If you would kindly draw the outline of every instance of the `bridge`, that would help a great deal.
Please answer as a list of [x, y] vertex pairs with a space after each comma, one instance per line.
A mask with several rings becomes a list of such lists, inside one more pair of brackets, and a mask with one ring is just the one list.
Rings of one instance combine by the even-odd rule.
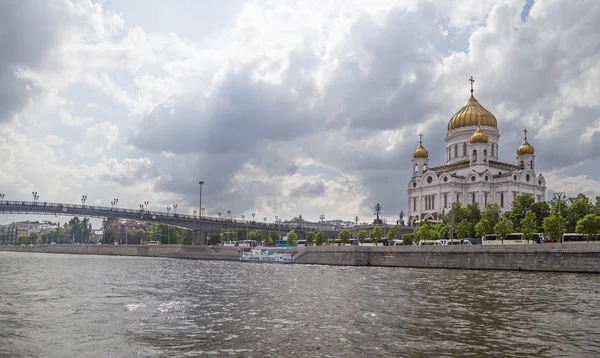
[[[251, 220], [239, 220], [228, 218], [180, 214], [167, 212], [149, 211], [145, 208], [133, 209], [77, 204], [56, 203], [32, 201], [9, 201], [1, 200], [0, 205], [0, 213], [7, 214], [35, 214], [77, 216], [134, 220], [159, 223], [171, 226], [186, 228], [192, 231], [192, 241], [196, 244], [204, 244], [207, 236], [217, 234], [224, 230], [257, 230], [286, 233], [294, 229], [300, 238], [304, 238], [307, 231], [317, 231], [317, 228], [309, 228], [300, 224], [278, 223], [270, 223]], [[325, 233], [327, 238], [334, 238], [343, 229], [326, 225], [321, 228]], [[373, 225], [348, 227], [354, 237], [360, 229], [371, 230]], [[400, 227], [400, 233], [408, 233], [413, 231], [413, 227]], [[384, 236], [390, 225], [382, 225]]]

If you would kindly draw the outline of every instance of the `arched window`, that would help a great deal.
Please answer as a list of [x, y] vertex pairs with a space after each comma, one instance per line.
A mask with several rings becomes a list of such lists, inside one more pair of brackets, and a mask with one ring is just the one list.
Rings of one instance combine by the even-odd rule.
[[414, 166], [414, 172], [417, 173], [418, 171], [418, 166], [416, 163]]
[[496, 144], [492, 143], [491, 148], [491, 157], [493, 158], [495, 157], [494, 152], [495, 154], [495, 145]]
[[520, 161], [519, 167], [520, 166], [522, 168], [524, 168], [524, 161]]
[[473, 150], [472, 155], [472, 160], [473, 162], [477, 162], [477, 151], [475, 150]]
[[455, 158], [458, 157], [458, 147], [456, 143], [454, 146], [454, 156]]
[[427, 171], [427, 164], [423, 164], [423, 172]]
[[533, 169], [533, 161], [531, 160], [529, 164], [530, 169]]
[[484, 162], [487, 161], [487, 151], [488, 150], [484, 149], [483, 154], [483, 160]]
[[465, 143], [463, 143], [463, 157], [466, 157], [467, 155], [467, 144]]

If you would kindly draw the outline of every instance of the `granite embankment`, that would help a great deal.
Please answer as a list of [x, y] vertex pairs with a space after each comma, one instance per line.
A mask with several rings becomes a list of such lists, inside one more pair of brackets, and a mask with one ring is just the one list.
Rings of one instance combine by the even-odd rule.
[[131, 256], [162, 257], [191, 259], [212, 260], [239, 260], [240, 254], [237, 247], [218, 247], [214, 248], [205, 246], [187, 245], [87, 245], [40, 245], [38, 246], [12, 246], [0, 247], [1, 251], [29, 252], [46, 253], [71, 254], [106, 255]]
[[447, 246], [398, 246], [342, 247], [338, 246], [324, 247], [308, 247], [305, 252], [298, 256], [295, 263], [306, 264], [341, 265], [358, 266], [376, 266], [430, 268], [472, 269], [485, 270], [511, 270], [600, 273], [600, 244], [577, 244], [571, 245], [551, 244], [541, 245], [481, 245]]
[[[600, 244], [562, 245], [547, 244], [543, 245], [488, 245], [440, 246], [331, 246], [298, 248], [295, 264], [312, 264], [358, 266], [376, 266], [430, 268], [474, 269], [485, 270], [511, 270], [600, 273]], [[0, 247], [1, 251], [77, 254], [163, 257], [206, 260], [219, 260], [238, 261], [240, 254], [237, 247], [216, 247], [181, 245], [126, 245], [120, 246], [110, 245], [102, 246], [66, 245], [42, 245], [31, 247]]]

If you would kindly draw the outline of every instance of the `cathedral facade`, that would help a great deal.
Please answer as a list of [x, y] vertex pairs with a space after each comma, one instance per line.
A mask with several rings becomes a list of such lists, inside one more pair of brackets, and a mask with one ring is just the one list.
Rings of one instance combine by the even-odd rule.
[[519, 195], [530, 194], [536, 202], [546, 200], [546, 181], [542, 174], [536, 174], [534, 148], [527, 142], [527, 131], [525, 130], [524, 141], [516, 151], [516, 159], [513, 165], [499, 160], [499, 134], [496, 117], [483, 107], [473, 96], [473, 78], [471, 77], [471, 95], [468, 101], [450, 120], [447, 127], [446, 142], [446, 165], [429, 167], [429, 154], [423, 145], [423, 137], [421, 133], [418, 147], [413, 154], [413, 175], [408, 184], [409, 226], [423, 219], [438, 220], [452, 207], [453, 202], [459, 202], [464, 206], [476, 202], [482, 211], [488, 204], [498, 204], [502, 213], [511, 209], [513, 200]]

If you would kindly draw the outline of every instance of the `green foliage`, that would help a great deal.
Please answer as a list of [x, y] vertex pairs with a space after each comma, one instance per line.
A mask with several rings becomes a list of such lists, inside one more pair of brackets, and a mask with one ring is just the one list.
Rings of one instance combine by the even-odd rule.
[[357, 232], [357, 237], [358, 241], [363, 245], [368, 235], [367, 234], [366, 230], [362, 229]]
[[435, 227], [436, 233], [435, 237], [440, 240], [450, 239], [449, 238], [449, 234], [450, 228], [448, 225], [441, 224], [433, 226]]
[[567, 220], [563, 217], [557, 212], [553, 212], [550, 216], [544, 218], [542, 227], [544, 232], [552, 241], [557, 242], [561, 242], [562, 236], [565, 232]]
[[599, 235], [600, 231], [600, 217], [594, 214], [590, 213], [590, 214], [585, 215], [585, 217], [581, 219], [577, 222], [576, 228], [575, 232], [586, 235], [589, 242], [591, 236]]
[[317, 234], [313, 231], [307, 231], [305, 235], [305, 239], [308, 245], [314, 245], [314, 244], [316, 241]]
[[298, 237], [294, 230], [292, 230], [288, 232], [286, 236], [287, 236], [287, 244], [291, 246], [296, 246], [297, 240], [298, 242]]
[[539, 201], [541, 202], [536, 202], [532, 204], [531, 209], [535, 214], [536, 216], [536, 226], [538, 229], [543, 227], [543, 222], [544, 218], [548, 217], [551, 213], [550, 207], [546, 201]]
[[473, 202], [473, 203], [468, 204], [464, 210], [466, 220], [472, 223], [477, 223], [481, 218], [481, 212], [479, 208], [479, 204], [477, 202]]
[[592, 213], [594, 207], [590, 199], [583, 194], [579, 194], [578, 196], [570, 198], [567, 201], [569, 204], [566, 209], [563, 213], [567, 220], [567, 232], [576, 232], [576, 228], [578, 221], [584, 218], [588, 214]]
[[352, 235], [348, 229], [344, 229], [339, 233], [338, 238], [343, 244], [347, 244], [349, 242], [352, 237]]
[[537, 229], [537, 222], [536, 215], [534, 211], [531, 210], [526, 213], [525, 217], [521, 220], [521, 232], [523, 235], [523, 239], [528, 241], [533, 240], [533, 236]]
[[480, 238], [488, 234], [489, 234], [493, 233], [493, 229], [494, 227], [487, 219], [483, 218], [474, 226], [476, 237]]
[[395, 226], [391, 226], [387, 234], [386, 233], [386, 238], [391, 242], [397, 238], [399, 227], [398, 225], [393, 225]]
[[512, 222], [509, 218], [505, 216], [494, 226], [494, 232], [497, 238], [503, 242], [506, 237], [513, 232], [514, 227]]
[[462, 239], [474, 237], [475, 233], [474, 224], [466, 219], [464, 219], [456, 225], [455, 226], [454, 230], [456, 234], [457, 238]]
[[326, 236], [324, 232], [325, 231], [318, 231], [316, 237], [316, 242], [317, 246], [321, 246], [322, 245], [327, 241]]
[[444, 224], [448, 225], [458, 223], [466, 219], [467, 219], [466, 211], [465, 210], [462, 206], [460, 202], [456, 202], [452, 204], [452, 208], [444, 216]]
[[375, 226], [371, 231], [369, 234], [369, 237], [373, 243], [377, 246], [378, 242], [381, 241], [382, 237], [382, 230], [380, 226], [379, 225], [375, 225]]
[[498, 204], [490, 204], [485, 207], [485, 208], [481, 213], [481, 220], [485, 219], [486, 220], [487, 220], [491, 228], [491, 230], [487, 231], [486, 234], [490, 234], [493, 233], [493, 228], [500, 220], [500, 209]]
[[524, 218], [526, 214], [531, 208], [534, 203], [534, 198], [529, 195], [521, 195], [516, 197], [512, 204], [512, 208], [508, 215], [508, 216], [513, 223], [515, 232], [521, 232], [521, 223]]
[[420, 223], [418, 227], [415, 231], [414, 233], [414, 237], [418, 243], [418, 241], [427, 240], [431, 240], [435, 239], [436, 235], [436, 230], [433, 226], [428, 220], [425, 220]]
[[405, 245], [411, 245], [415, 242], [415, 238], [414, 234], [410, 233], [404, 233], [406, 234], [402, 234], [402, 244]]

